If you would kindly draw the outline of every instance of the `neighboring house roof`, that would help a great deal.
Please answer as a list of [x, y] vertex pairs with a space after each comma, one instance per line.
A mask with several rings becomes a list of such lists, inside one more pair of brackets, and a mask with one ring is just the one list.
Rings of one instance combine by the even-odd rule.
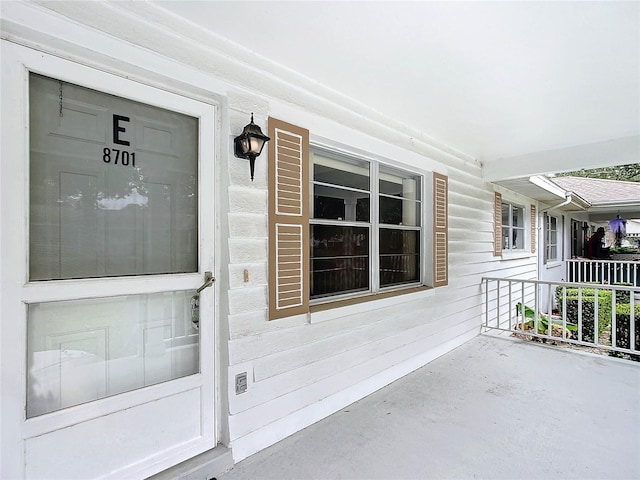
[[575, 192], [594, 206], [603, 205], [626, 204], [635, 204], [640, 203], [640, 182], [632, 182], [591, 178], [583, 177], [563, 176], [550, 178], [550, 180], [565, 190]]

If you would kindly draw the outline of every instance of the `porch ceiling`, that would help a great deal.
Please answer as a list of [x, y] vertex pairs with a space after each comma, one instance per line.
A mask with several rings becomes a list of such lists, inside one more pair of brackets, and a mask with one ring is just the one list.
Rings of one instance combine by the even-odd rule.
[[484, 162], [488, 178], [491, 182], [519, 170], [522, 176], [571, 169], [640, 161], [638, 146], [640, 115], [640, 3], [636, 2], [334, 2], [330, 1], [284, 2], [186, 1], [153, 1], [157, 6], [198, 25], [277, 64], [362, 104], [362, 115], [373, 110], [407, 127], [408, 135], [425, 135]]
[[564, 197], [550, 192], [536, 185], [529, 180], [529, 176], [525, 178], [518, 178], [502, 181], [495, 182], [496, 184], [523, 195], [534, 199], [540, 202], [550, 204], [554, 203], [559, 203]]

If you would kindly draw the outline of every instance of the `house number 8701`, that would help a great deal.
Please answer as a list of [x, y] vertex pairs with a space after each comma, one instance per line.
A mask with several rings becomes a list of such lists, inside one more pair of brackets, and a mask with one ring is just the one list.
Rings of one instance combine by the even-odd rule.
[[113, 148], [105, 147], [103, 150], [103, 162], [109, 164], [129, 166], [135, 167], [135, 152], [131, 152], [124, 150], [117, 149]]

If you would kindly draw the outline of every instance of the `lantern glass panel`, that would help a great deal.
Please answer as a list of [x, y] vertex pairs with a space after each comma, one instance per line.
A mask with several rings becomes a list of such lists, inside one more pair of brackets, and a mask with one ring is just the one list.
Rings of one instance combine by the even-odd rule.
[[265, 140], [251, 136], [249, 137], [250, 147], [250, 153], [256, 154], [256, 156], [260, 154], [262, 149], [264, 145], [264, 141]]

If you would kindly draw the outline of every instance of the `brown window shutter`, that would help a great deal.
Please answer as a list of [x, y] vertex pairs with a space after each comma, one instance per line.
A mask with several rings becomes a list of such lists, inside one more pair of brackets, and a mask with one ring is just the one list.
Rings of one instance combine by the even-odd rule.
[[494, 197], [494, 256], [502, 256], [502, 196], [499, 192], [495, 192]]
[[270, 320], [309, 312], [309, 191], [309, 131], [273, 118], [268, 118], [268, 136], [272, 139], [268, 144], [269, 166], [268, 199], [269, 223], [269, 315]]
[[433, 228], [434, 236], [434, 256], [433, 260], [434, 270], [434, 279], [433, 286], [436, 287], [448, 285], [448, 176], [433, 172], [433, 194], [434, 216], [434, 224]]
[[530, 208], [531, 214], [530, 213], [531, 233], [531, 253], [535, 253], [536, 251], [537, 238], [536, 221], [537, 217], [536, 210], [536, 206], [531, 204]]

